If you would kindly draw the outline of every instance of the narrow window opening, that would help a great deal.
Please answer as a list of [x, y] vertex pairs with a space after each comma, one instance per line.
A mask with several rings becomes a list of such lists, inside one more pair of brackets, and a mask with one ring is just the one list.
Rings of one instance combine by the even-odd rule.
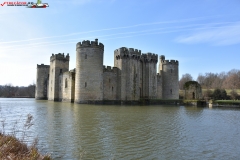
[[85, 89], [87, 86], [87, 82], [85, 82]]
[[53, 73], [53, 68], [52, 71]]
[[171, 95], [172, 93], [172, 88], [170, 91]]
[[113, 86], [112, 88], [112, 93], [113, 91]]
[[140, 94], [140, 98], [142, 98], [142, 94], [140, 86], [139, 88]]
[[62, 73], [62, 69], [60, 69], [60, 73]]
[[67, 88], [67, 77], [65, 80], [65, 88]]
[[87, 55], [85, 53], [85, 59], [87, 59]]
[[192, 99], [195, 99], [195, 93], [193, 91], [192, 95]]

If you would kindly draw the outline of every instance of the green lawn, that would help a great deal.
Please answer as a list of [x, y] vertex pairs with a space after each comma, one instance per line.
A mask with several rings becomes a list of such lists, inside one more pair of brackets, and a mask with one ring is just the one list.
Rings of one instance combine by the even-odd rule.
[[240, 100], [216, 100], [213, 102], [220, 103], [240, 103]]

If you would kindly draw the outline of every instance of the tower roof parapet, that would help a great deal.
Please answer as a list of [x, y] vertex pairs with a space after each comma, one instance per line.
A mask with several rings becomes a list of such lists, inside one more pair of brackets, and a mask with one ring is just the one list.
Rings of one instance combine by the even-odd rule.
[[38, 65], [37, 63], [37, 68], [49, 68], [51, 66], [49, 65], [43, 65], [45, 64]]
[[163, 63], [161, 64], [167, 64], [178, 65], [179, 64], [178, 60], [165, 60], [161, 62]]
[[141, 61], [148, 62], [153, 62], [157, 63], [158, 61], [158, 55], [153, 53], [147, 52], [149, 53], [142, 54], [141, 57]]
[[117, 53], [117, 58], [123, 58], [121, 59], [125, 58], [140, 59], [141, 54], [141, 50], [136, 49], [132, 48], [122, 47], [120, 48], [115, 50], [114, 53]]
[[102, 43], [98, 43], [98, 39], [95, 39], [95, 41], [83, 40], [82, 42], [78, 42], [76, 46], [76, 49], [81, 48], [88, 48], [86, 47], [98, 48], [104, 50], [104, 45]]
[[52, 56], [50, 58], [51, 63], [52, 61], [56, 60], [69, 61], [70, 57], [68, 52], [66, 56], [65, 57], [64, 53], [59, 53], [57, 54], [52, 54]]
[[107, 66], [103, 65], [103, 72], [115, 72], [116, 74], [117, 70], [117, 67], [115, 67]]

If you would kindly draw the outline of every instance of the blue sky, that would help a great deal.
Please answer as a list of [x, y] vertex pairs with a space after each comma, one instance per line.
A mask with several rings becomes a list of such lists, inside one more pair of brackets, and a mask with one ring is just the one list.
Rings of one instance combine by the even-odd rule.
[[[211, 72], [216, 73], [233, 69], [240, 69], [239, 61], [240, 59], [240, 0], [176, 0], [172, 1], [166, 0], [72, 0], [65, 1], [56, 0], [42, 1], [43, 3], [49, 3], [49, 7], [45, 9], [34, 9], [22, 7], [4, 6], [0, 6], [0, 85], [9, 84], [21, 86], [26, 86], [36, 81], [36, 65], [42, 63], [49, 64], [51, 54], [64, 53], [70, 53], [70, 69], [75, 68], [75, 49], [76, 43], [85, 40], [93, 40], [96, 38], [105, 45], [104, 56], [104, 65], [108, 65], [113, 66], [113, 54], [115, 49], [122, 47], [140, 49], [142, 53], [151, 52], [159, 55], [165, 55], [166, 59], [170, 59], [179, 60], [179, 78], [181, 78], [182, 74], [189, 73], [196, 79], [199, 73]], [[2, 0], [0, 3], [6, 2]]]

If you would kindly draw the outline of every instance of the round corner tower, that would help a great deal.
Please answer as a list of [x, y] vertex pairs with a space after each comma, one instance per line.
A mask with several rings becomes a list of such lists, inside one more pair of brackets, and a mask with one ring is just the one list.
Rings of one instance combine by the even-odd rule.
[[104, 45], [101, 43], [98, 44], [98, 39], [95, 39], [95, 41], [84, 41], [77, 43], [76, 48], [76, 67], [75, 88], [75, 103], [88, 103], [88, 101], [102, 101], [103, 99], [103, 59]]
[[160, 56], [159, 70], [159, 74], [160, 72], [162, 76], [162, 98], [165, 99], [179, 99], [179, 69], [178, 71], [179, 62], [176, 60], [165, 60], [165, 56]]

